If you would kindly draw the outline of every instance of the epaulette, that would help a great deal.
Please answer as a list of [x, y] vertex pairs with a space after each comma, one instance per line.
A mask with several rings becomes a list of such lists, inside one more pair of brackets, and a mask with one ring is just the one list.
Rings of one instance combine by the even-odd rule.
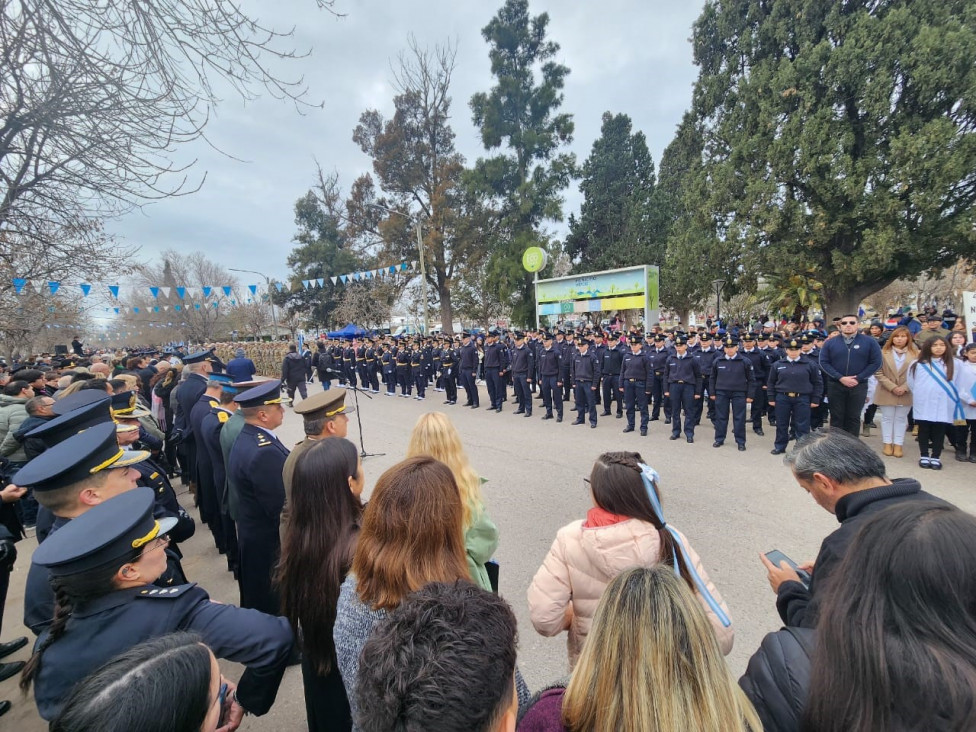
[[227, 412], [223, 410], [217, 410], [216, 413], [219, 422], [222, 424], [228, 421], [231, 415]]
[[273, 441], [263, 432], [258, 432], [256, 439], [257, 439], [257, 446], [261, 447], [273, 444]]
[[151, 588], [146, 588], [137, 593], [136, 597], [145, 599], [166, 598], [172, 598], [179, 597], [190, 589], [196, 586], [195, 582], [166, 588], [153, 587]]

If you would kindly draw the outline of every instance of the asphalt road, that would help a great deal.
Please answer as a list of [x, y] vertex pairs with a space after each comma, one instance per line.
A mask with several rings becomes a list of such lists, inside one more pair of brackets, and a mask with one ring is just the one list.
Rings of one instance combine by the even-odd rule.
[[[733, 444], [713, 450], [710, 423], [699, 426], [695, 444], [668, 440], [669, 429], [662, 422], [652, 422], [648, 437], [621, 433], [626, 421], [600, 417], [598, 429], [570, 425], [575, 415], [567, 410], [565, 422], [540, 421], [543, 411], [537, 408], [532, 419], [514, 415], [513, 396], [500, 413], [443, 405], [444, 395], [430, 390], [425, 401], [379, 396], [358, 399], [365, 451], [382, 454], [364, 459], [367, 493], [383, 471], [403, 458], [414, 421], [425, 411], [445, 411], [458, 427], [473, 465], [488, 481], [483, 488], [488, 512], [500, 529], [499, 561], [501, 593], [512, 605], [520, 621], [520, 667], [532, 690], [558, 678], [568, 671], [564, 637], [544, 638], [535, 633], [527, 616], [526, 590], [558, 530], [562, 525], [584, 516], [591, 503], [583, 481], [598, 454], [610, 450], [637, 450], [661, 475], [665, 516], [689, 538], [730, 609], [737, 638], [727, 662], [737, 677], [765, 634], [781, 626], [758, 554], [776, 548], [799, 561], [814, 558], [822, 538], [836, 527], [836, 520], [813, 502], [792, 478], [780, 457], [771, 456], [772, 428], [761, 438], [749, 432], [747, 452], [738, 452]], [[916, 444], [908, 436], [905, 459], [887, 458], [891, 477], [917, 477], [927, 490], [976, 514], [976, 465], [955, 463], [948, 452], [942, 472], [918, 469]], [[236, 603], [238, 590], [204, 527], [183, 546], [185, 572], [221, 602]], [[300, 669], [289, 668], [272, 711], [263, 718], [246, 718], [242, 730], [303, 730], [305, 719]], [[19, 543], [20, 558], [14, 571], [4, 614], [3, 637], [5, 641], [23, 633], [22, 616], [24, 583], [34, 539]], [[0, 719], [0, 729], [40, 732], [46, 728], [37, 715], [32, 700], [23, 698], [13, 678], [0, 684], [0, 697], [12, 700], [15, 707]], [[279, 433], [287, 445], [302, 438], [300, 417], [289, 411]], [[356, 413], [349, 424], [349, 438], [359, 443]], [[222, 661], [224, 673], [236, 677], [241, 669]], [[4, 661], [29, 658], [28, 647]], [[185, 493], [180, 499], [189, 510], [193, 500]], [[880, 450], [880, 438], [867, 439]], [[482, 405], [488, 401], [482, 385]]]

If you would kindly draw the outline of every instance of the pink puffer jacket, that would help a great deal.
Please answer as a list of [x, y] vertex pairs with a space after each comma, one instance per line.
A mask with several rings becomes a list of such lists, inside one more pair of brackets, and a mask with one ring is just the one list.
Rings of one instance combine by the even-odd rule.
[[[660, 538], [654, 525], [635, 519], [627, 519], [611, 525], [586, 526], [584, 521], [575, 521], [559, 530], [550, 550], [528, 589], [528, 601], [531, 619], [536, 631], [545, 636], [553, 636], [565, 629], [566, 610], [571, 604], [573, 613], [567, 640], [570, 667], [575, 666], [585, 638], [589, 632], [599, 600], [607, 584], [624, 570], [637, 566], [652, 566], [660, 561]], [[725, 628], [700, 595], [696, 592], [714, 628], [720, 648], [725, 656], [732, 650], [734, 636], [732, 625]], [[728, 609], [701, 563], [700, 559], [683, 534], [678, 533], [689, 557], [714, 598], [728, 615]]]

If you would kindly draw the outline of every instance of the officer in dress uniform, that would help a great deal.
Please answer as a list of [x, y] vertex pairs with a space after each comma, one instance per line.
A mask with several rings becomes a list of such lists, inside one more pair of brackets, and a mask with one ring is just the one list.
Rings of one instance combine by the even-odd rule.
[[448, 405], [455, 405], [457, 401], [457, 358], [449, 337], [443, 338], [443, 346], [439, 350], [439, 356], [440, 378], [441, 390], [445, 392], [447, 398], [444, 403]]
[[226, 468], [220, 442], [220, 435], [223, 427], [234, 415], [237, 409], [234, 400], [239, 389], [232, 383], [224, 383], [219, 398], [219, 404], [211, 408], [208, 414], [202, 417], [200, 439], [202, 447], [208, 454], [213, 476], [213, 484], [215, 488], [220, 519], [220, 527], [228, 569], [238, 578], [239, 549], [236, 532], [236, 526], [229, 512], [227, 490]]
[[616, 418], [622, 418], [623, 412], [622, 396], [625, 390], [621, 389], [620, 376], [623, 357], [627, 350], [626, 345], [622, 338], [615, 344], [609, 344], [603, 349], [601, 365], [602, 379], [602, 397], [603, 409], [602, 416], [610, 416], [612, 404], [616, 401]]
[[427, 377], [423, 354], [420, 339], [414, 339], [410, 356], [410, 378], [413, 385], [416, 386], [417, 392], [415, 399], [424, 401], [427, 382]]
[[58, 620], [40, 636], [35, 647], [34, 697], [41, 717], [52, 721], [73, 686], [107, 661], [143, 641], [177, 631], [196, 632], [217, 657], [243, 664], [246, 668], [230, 699], [228, 721], [239, 722], [244, 713], [265, 714], [272, 706], [295, 639], [286, 619], [211, 601], [206, 592], [192, 583], [163, 588], [151, 584], [164, 568], [161, 549], [166, 546], [173, 519], [155, 519], [152, 492], [146, 488], [138, 488], [99, 504], [61, 529], [33, 553], [33, 564], [49, 572], [60, 601]]
[[491, 327], [488, 332], [488, 339], [484, 349], [484, 361], [485, 379], [491, 404], [490, 408], [499, 413], [502, 411], [502, 405], [505, 396], [504, 373], [507, 367], [505, 352], [507, 348], [499, 341], [500, 333], [496, 327]]
[[742, 339], [742, 349], [740, 354], [752, 362], [755, 379], [753, 388], [749, 395], [751, 398], [750, 419], [752, 423], [754, 433], [760, 436], [764, 435], [762, 424], [763, 409], [766, 403], [766, 386], [769, 370], [769, 363], [764, 352], [757, 347], [756, 335], [747, 332]]
[[672, 430], [670, 440], [676, 440], [681, 436], [682, 428], [681, 415], [684, 411], [684, 433], [689, 444], [694, 442], [695, 421], [697, 417], [696, 401], [701, 399], [703, 380], [699, 362], [687, 352], [687, 338], [682, 334], [677, 334], [674, 339], [675, 354], [669, 356], [665, 362], [664, 377], [667, 390], [663, 395], [670, 399]]
[[591, 428], [596, 428], [597, 424], [596, 397], [596, 392], [601, 374], [601, 366], [595, 355], [589, 351], [591, 344], [589, 338], [583, 337], [580, 341], [579, 346], [572, 360], [570, 378], [574, 386], [575, 398], [575, 409], [578, 415], [577, 420], [572, 424], [579, 425], [584, 423], [586, 414], [588, 413]]
[[565, 337], [562, 347], [562, 356], [566, 371], [565, 375], [566, 377], [563, 381], [563, 401], [568, 402], [575, 387], [571, 378], [570, 373], [574, 359], [577, 354], [577, 346], [575, 342], [575, 333], [571, 330], [565, 331]]
[[[184, 467], [183, 479], [191, 484], [191, 489], [195, 490], [197, 483], [195, 472], [196, 468], [196, 444], [190, 421], [190, 414], [193, 406], [206, 390], [207, 381], [217, 359], [212, 350], [194, 352], [183, 359], [186, 368], [190, 373], [175, 389], [176, 406], [174, 420], [174, 431], [179, 437], [178, 448], [181, 463]], [[210, 517], [201, 509], [201, 517], [205, 522]]]
[[729, 334], [722, 343], [725, 354], [716, 358], [713, 363], [710, 379], [712, 397], [715, 401], [715, 440], [712, 447], [721, 447], [727, 437], [730, 409], [732, 414], [733, 432], [739, 451], [745, 451], [746, 447], [745, 423], [746, 419], [746, 404], [752, 401], [752, 396], [755, 392], [755, 374], [751, 361], [738, 352], [738, 340]]
[[[819, 356], [820, 350], [817, 344], [817, 340], [823, 338], [819, 331], [811, 330], [804, 334], [800, 337], [801, 349], [801, 354], [810, 361], [819, 364]], [[826, 380], [822, 379], [824, 386], [817, 407], [811, 409], [811, 431], [819, 430], [824, 424], [828, 413], [826, 394]]]
[[357, 386], [356, 367], [356, 362], [355, 339], [348, 346], [343, 349], [342, 363], [346, 375], [346, 379], [349, 385], [354, 388]]
[[653, 378], [650, 361], [642, 354], [641, 337], [635, 333], [629, 337], [630, 349], [622, 358], [619, 380], [619, 391], [623, 393], [624, 399], [626, 405], [627, 427], [623, 430], [625, 433], [635, 431], [635, 407], [639, 408], [641, 417], [640, 430], [641, 437], [647, 435], [649, 417], [648, 408], [648, 400]]
[[534, 352], [526, 345], [524, 332], [514, 331], [515, 346], [511, 352], [511, 366], [515, 396], [518, 403], [518, 408], [514, 414], [523, 414], [527, 417], [532, 417], [532, 396], [529, 386], [532, 381], [536, 370]]
[[476, 382], [476, 378], [478, 366], [478, 351], [469, 331], [465, 330], [462, 334], [462, 344], [459, 359], [459, 367], [461, 382], [466, 394], [465, 407], [477, 408], [480, 406], [479, 393]]
[[289, 451], [273, 432], [282, 423], [284, 411], [280, 380], [271, 380], [265, 384], [239, 393], [235, 399], [241, 410], [245, 423], [231, 450], [227, 468], [230, 479], [237, 491], [237, 529], [240, 557], [239, 562], [241, 605], [277, 615], [280, 601], [271, 582], [280, 551], [279, 531], [280, 515], [285, 499], [282, 470]]
[[703, 387], [704, 391], [701, 399], [698, 404], [698, 416], [696, 420], [696, 425], [700, 424], [703, 409], [707, 408], [707, 417], [710, 421], [714, 421], [715, 400], [711, 399], [712, 393], [710, 389], [710, 377], [713, 362], [720, 354], [717, 348], [713, 347], [712, 335], [706, 331], [700, 335], [701, 347], [694, 356], [699, 360], [703, 376]]
[[649, 332], [645, 338], [644, 354], [650, 363], [650, 368], [654, 378], [652, 390], [653, 404], [650, 420], [655, 421], [659, 420], [662, 407], [665, 415], [665, 424], [671, 424], [671, 404], [670, 399], [664, 397], [668, 389], [665, 377], [665, 371], [668, 358], [671, 354], [665, 345], [666, 338], [660, 333], [652, 336]]
[[819, 405], [823, 392], [823, 381], [819, 365], [801, 355], [801, 341], [795, 338], [786, 341], [786, 357], [778, 360], [772, 365], [768, 379], [767, 390], [770, 406], [774, 408], [776, 417], [776, 436], [771, 454], [777, 455], [785, 452], [790, 438], [790, 427], [792, 423], [797, 439], [811, 431], [811, 410]]
[[366, 362], [366, 373], [368, 381], [368, 387], [371, 392], [376, 394], [380, 393], [379, 388], [379, 357], [380, 353], [378, 341], [378, 338], [373, 337], [365, 352]]
[[540, 389], [546, 414], [542, 419], [548, 420], [553, 418], [553, 408], [555, 407], [558, 422], [562, 422], [563, 418], [562, 382], [563, 364], [561, 351], [555, 346], [552, 334], [547, 331], [542, 334], [542, 348], [539, 353], [538, 367], [540, 382]]

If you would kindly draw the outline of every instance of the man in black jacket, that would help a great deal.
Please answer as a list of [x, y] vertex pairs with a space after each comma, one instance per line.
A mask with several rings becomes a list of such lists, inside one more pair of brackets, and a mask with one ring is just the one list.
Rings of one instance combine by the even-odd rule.
[[858, 530], [865, 521], [888, 506], [905, 501], [943, 501], [923, 491], [917, 480], [906, 478], [890, 480], [886, 477], [884, 461], [872, 448], [840, 429], [812, 433], [798, 442], [797, 446], [785, 459], [796, 480], [822, 508], [836, 515], [841, 527], [824, 539], [815, 561], [799, 565], [800, 569], [810, 572], [812, 580], [808, 589], [785, 561], [777, 568], [761, 553], [761, 559], [767, 570], [769, 583], [777, 596], [777, 608], [783, 621], [788, 626], [816, 628], [821, 594], [831, 573], [837, 568]]

